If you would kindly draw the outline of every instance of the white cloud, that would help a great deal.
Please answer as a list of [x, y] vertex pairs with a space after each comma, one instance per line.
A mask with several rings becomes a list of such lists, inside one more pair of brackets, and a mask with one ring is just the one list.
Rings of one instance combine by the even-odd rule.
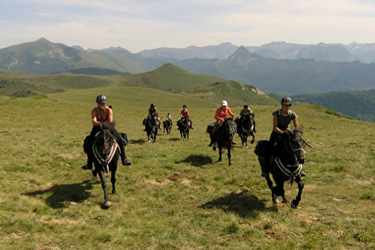
[[276, 0], [178, 0], [143, 1], [129, 0], [83, 0], [79, 1], [73, 0], [19, 0], [6, 2], [7, 6], [16, 4], [18, 13], [2, 13], [0, 9], [0, 37], [0, 48], [21, 42], [31, 41], [44, 37], [54, 42], [60, 42], [69, 45], [79, 45], [85, 48], [92, 48], [99, 49], [111, 46], [120, 46], [135, 52], [145, 49], [161, 47], [185, 47], [191, 45], [202, 46], [216, 44], [223, 42], [231, 42], [237, 45], [259, 45], [274, 41], [282, 41], [298, 43], [314, 43], [323, 42], [348, 43], [352, 41], [374, 43], [375, 31], [375, 4], [367, 0], [286, 0], [282, 1]]

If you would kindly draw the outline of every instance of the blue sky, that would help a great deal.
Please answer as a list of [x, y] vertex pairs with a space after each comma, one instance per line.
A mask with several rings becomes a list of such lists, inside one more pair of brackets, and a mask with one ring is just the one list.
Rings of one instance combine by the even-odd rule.
[[354, 41], [360, 43], [375, 43], [375, 1], [363, 0], [208, 0], [74, 0], [0, 0], [0, 49], [13, 45], [33, 41], [43, 37], [54, 43], [62, 43], [69, 46], [78, 45], [86, 49], [100, 49], [120, 46], [135, 53], [143, 50], [164, 47], [182, 48], [193, 45], [198, 46], [216, 45], [225, 42], [230, 42], [236, 45], [257, 46], [275, 41], [282, 41], [301, 44], [334, 43], [348, 44]]

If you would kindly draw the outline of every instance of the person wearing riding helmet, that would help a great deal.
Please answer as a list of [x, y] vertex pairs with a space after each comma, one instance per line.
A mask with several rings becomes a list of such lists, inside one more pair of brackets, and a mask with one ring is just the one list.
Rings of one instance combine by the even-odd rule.
[[180, 119], [181, 121], [184, 117], [186, 118], [188, 122], [188, 126], [192, 129], [193, 129], [192, 124], [192, 119], [191, 121], [189, 112], [186, 107], [188, 106], [184, 105], [181, 107], [183, 108], [180, 113]]
[[[106, 105], [107, 101], [106, 96], [102, 95], [98, 95], [96, 98], [97, 107], [93, 108], [91, 112], [92, 121], [93, 127], [89, 136], [89, 140], [85, 140], [84, 147], [87, 154], [87, 164], [81, 168], [85, 170], [92, 169], [93, 157], [91, 149], [92, 142], [95, 140], [95, 136], [100, 130], [100, 125], [108, 123], [113, 122], [113, 113], [112, 108]], [[124, 142], [122, 138], [114, 127], [112, 132], [113, 132], [117, 142], [120, 147], [120, 153], [123, 166], [132, 164], [126, 158], [124, 146]]]
[[[273, 117], [273, 129], [269, 139], [272, 149], [272, 154], [274, 154], [274, 151], [278, 142], [282, 141], [283, 137], [288, 129], [290, 123], [292, 122], [295, 129], [298, 125], [298, 115], [289, 108], [292, 106], [292, 99], [288, 96], [286, 96], [281, 99], [281, 108], [277, 110], [272, 113]], [[262, 176], [266, 176], [266, 172], [263, 168], [262, 171]]]
[[227, 101], [225, 100], [223, 100], [221, 104], [216, 110], [214, 117], [216, 120], [216, 122], [211, 134], [211, 141], [209, 145], [210, 147], [214, 144], [215, 140], [216, 142], [214, 134], [217, 130], [222, 124], [226, 119], [228, 115], [232, 117], [234, 117], [234, 115], [228, 105]]

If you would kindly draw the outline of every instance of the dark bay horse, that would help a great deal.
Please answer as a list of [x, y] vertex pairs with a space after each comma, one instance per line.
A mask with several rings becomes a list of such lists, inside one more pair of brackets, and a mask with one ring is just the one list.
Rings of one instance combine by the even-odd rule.
[[148, 142], [150, 142], [150, 138], [154, 144], [156, 141], [157, 134], [159, 126], [157, 116], [148, 116], [144, 121], [144, 123], [148, 139]]
[[92, 171], [94, 175], [98, 174], [100, 178], [102, 187], [104, 192], [104, 203], [102, 204], [102, 208], [109, 208], [111, 204], [110, 204], [108, 195], [107, 190], [107, 185], [105, 179], [104, 173], [111, 172], [112, 194], [116, 194], [116, 187], [115, 189], [116, 179], [117, 164], [120, 154], [120, 149], [113, 132], [115, 124], [114, 123], [110, 123], [102, 125], [100, 131], [95, 135], [95, 139], [92, 145], [93, 161], [96, 169]]
[[184, 116], [186, 117], [183, 117], [179, 120], [177, 121], [177, 125], [180, 132], [181, 140], [182, 138], [189, 139], [189, 126], [188, 121], [189, 123], [188, 117]]
[[[303, 165], [305, 161], [305, 151], [304, 149], [306, 145], [311, 147], [304, 139], [302, 136], [302, 132], [301, 128], [297, 127], [293, 131], [289, 131], [284, 135], [282, 140], [277, 143], [275, 150], [269, 141], [259, 141], [255, 149], [255, 153], [258, 155], [258, 159], [264, 173], [268, 186], [272, 192], [272, 200], [274, 204], [278, 204], [277, 196], [281, 196], [283, 200], [283, 203], [287, 203], [287, 199], [285, 197], [284, 182], [288, 181], [291, 183], [296, 182], [298, 186], [298, 193], [295, 199], [292, 200], [291, 205], [292, 208], [296, 208], [301, 200], [302, 191], [304, 187], [304, 184], [301, 175]], [[273, 186], [273, 183], [270, 178], [269, 173], [270, 171], [277, 186]]]
[[224, 121], [220, 127], [218, 127], [214, 133], [210, 132], [211, 129], [211, 132], [213, 128], [212, 124], [207, 127], [207, 132], [209, 132], [215, 142], [213, 148], [215, 151], [216, 149], [216, 144], [219, 150], [219, 157], [218, 161], [221, 162], [222, 160], [222, 148], [226, 148], [228, 152], [227, 152], [229, 164], [230, 167], [231, 165], [231, 152], [233, 141], [233, 136], [235, 135], [236, 131], [236, 124], [234, 123], [232, 118], [229, 118]]
[[246, 114], [235, 120], [235, 121], [237, 125], [237, 132], [241, 139], [242, 143], [242, 145], [247, 146], [247, 138], [250, 136], [252, 136], [251, 144], [253, 144], [255, 140], [255, 128], [254, 115], [252, 114]]
[[172, 121], [167, 119], [168, 120], [163, 121], [163, 133], [167, 132], [168, 135], [171, 131], [172, 125]]

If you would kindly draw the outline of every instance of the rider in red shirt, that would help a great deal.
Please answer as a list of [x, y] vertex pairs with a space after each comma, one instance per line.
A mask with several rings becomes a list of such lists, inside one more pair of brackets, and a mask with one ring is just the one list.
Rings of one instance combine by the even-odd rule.
[[234, 117], [234, 115], [231, 110], [228, 106], [228, 104], [226, 100], [223, 100], [221, 106], [219, 106], [216, 110], [214, 117], [216, 119], [216, 123], [213, 129], [212, 130], [211, 137], [211, 141], [209, 145], [210, 146], [212, 146], [214, 144], [215, 138], [214, 134], [217, 130], [222, 124], [224, 122], [228, 115], [232, 117]]
[[192, 120], [190, 119], [190, 115], [188, 110], [185, 108], [188, 106], [184, 105], [183, 104], [183, 109], [181, 110], [180, 115], [181, 119], [180, 120], [184, 118], [186, 118], [188, 122], [188, 126], [192, 129], [193, 129], [192, 124]]

